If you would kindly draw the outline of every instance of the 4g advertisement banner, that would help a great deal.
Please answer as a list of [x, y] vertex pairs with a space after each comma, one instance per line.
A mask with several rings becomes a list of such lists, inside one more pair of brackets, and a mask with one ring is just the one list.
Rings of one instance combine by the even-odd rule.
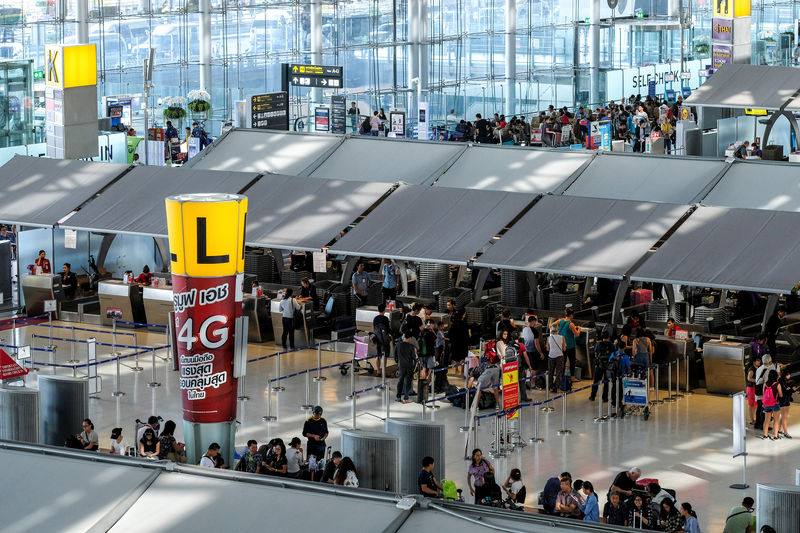
[[175, 341], [179, 361], [180, 387], [182, 395], [183, 418], [187, 422], [206, 424], [229, 422], [236, 419], [237, 381], [233, 374], [236, 319], [241, 315], [242, 297], [241, 286], [244, 263], [244, 234], [247, 206], [247, 197], [227, 194], [186, 194], [167, 198], [166, 203], [175, 317]]

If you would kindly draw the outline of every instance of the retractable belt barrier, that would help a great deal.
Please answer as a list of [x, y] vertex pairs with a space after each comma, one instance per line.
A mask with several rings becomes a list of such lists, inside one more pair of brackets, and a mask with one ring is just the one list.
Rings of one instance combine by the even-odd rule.
[[167, 326], [165, 325], [157, 324], [153, 324], [133, 322], [124, 321], [120, 320], [116, 320], [117, 325], [118, 324], [131, 325], [139, 327], [146, 327], [163, 328], [167, 328]]

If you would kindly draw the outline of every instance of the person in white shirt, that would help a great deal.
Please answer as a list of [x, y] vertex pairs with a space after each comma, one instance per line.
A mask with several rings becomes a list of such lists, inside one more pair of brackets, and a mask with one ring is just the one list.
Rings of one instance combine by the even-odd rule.
[[293, 437], [289, 445], [289, 449], [286, 454], [287, 460], [287, 477], [300, 478], [302, 470], [302, 465], [304, 461], [303, 456], [303, 450], [301, 446], [301, 440], [297, 437]]
[[215, 457], [219, 454], [220, 446], [218, 443], [214, 442], [215, 443], [210, 444], [207, 451], [203, 456], [200, 461], [199, 466], [209, 468], [215, 468], [216, 464]]
[[548, 372], [550, 383], [546, 386], [550, 386], [551, 392], [556, 392], [557, 388], [561, 390], [564, 370], [564, 352], [566, 348], [565, 339], [563, 336], [558, 334], [558, 325], [555, 323], [551, 326], [550, 335], [547, 340], [548, 358]]
[[279, 305], [282, 317], [282, 333], [281, 344], [283, 348], [287, 348], [287, 337], [289, 344], [289, 348], [295, 350], [294, 331], [295, 326], [294, 321], [294, 315], [295, 311], [300, 310], [300, 306], [293, 297], [293, 288], [287, 288], [284, 293], [284, 297], [281, 301]]
[[125, 456], [129, 447], [129, 444], [127, 440], [122, 434], [122, 428], [113, 428], [111, 434], [111, 439], [110, 443], [111, 449], [110, 453], [116, 455]]

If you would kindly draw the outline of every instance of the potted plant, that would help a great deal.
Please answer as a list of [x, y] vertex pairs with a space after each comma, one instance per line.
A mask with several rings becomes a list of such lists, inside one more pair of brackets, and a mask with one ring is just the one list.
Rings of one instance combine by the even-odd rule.
[[188, 99], [189, 101], [187, 106], [194, 118], [206, 118], [211, 108], [211, 96], [207, 91], [201, 90], [193, 90], [188, 93]]
[[174, 121], [180, 123], [186, 115], [186, 110], [182, 107], [186, 100], [184, 97], [176, 96], [171, 96], [163, 99], [163, 103], [166, 107], [163, 112], [164, 119]]

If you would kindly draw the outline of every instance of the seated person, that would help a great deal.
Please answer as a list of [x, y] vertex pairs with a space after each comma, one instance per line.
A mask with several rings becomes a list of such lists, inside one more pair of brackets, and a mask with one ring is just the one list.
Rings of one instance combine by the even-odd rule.
[[123, 456], [127, 454], [128, 446], [128, 442], [126, 438], [122, 435], [122, 428], [113, 428], [111, 433], [110, 450], [111, 454]]
[[282, 442], [280, 443], [276, 443], [273, 448], [273, 452], [262, 464], [262, 470], [265, 470], [266, 474], [284, 477], [287, 475], [288, 464], [284, 447]]
[[555, 510], [561, 517], [576, 518], [580, 518], [581, 513], [580, 506], [580, 500], [576, 493], [574, 492], [571, 479], [563, 476], [560, 481], [561, 483], [561, 489], [556, 500]]
[[489, 471], [484, 474], [484, 482], [482, 491], [484, 498], [480, 503], [488, 505], [494, 505], [499, 504], [502, 500], [502, 492], [495, 480], [494, 473]]
[[340, 451], [334, 451], [331, 456], [331, 460], [326, 463], [321, 480], [321, 481], [325, 483], [334, 484], [334, 476], [337, 469], [342, 459], [342, 455]]
[[628, 514], [626, 505], [621, 501], [621, 497], [619, 493], [615, 491], [612, 491], [608, 502], [605, 504], [603, 512], [603, 523], [614, 525], [624, 526], [626, 523]]
[[90, 419], [87, 418], [82, 421], [82, 432], [76, 436], [81, 445], [82, 449], [90, 451], [97, 451], [99, 447], [99, 439], [97, 434], [94, 429], [94, 425]]
[[142, 457], [149, 459], [158, 459], [160, 451], [160, 440], [157, 438], [153, 429], [148, 427], [146, 428], [142, 437], [139, 443], [139, 452]]
[[508, 478], [502, 487], [506, 492], [512, 509], [522, 510], [526, 495], [526, 489], [521, 479], [521, 471], [516, 468], [511, 470]]

